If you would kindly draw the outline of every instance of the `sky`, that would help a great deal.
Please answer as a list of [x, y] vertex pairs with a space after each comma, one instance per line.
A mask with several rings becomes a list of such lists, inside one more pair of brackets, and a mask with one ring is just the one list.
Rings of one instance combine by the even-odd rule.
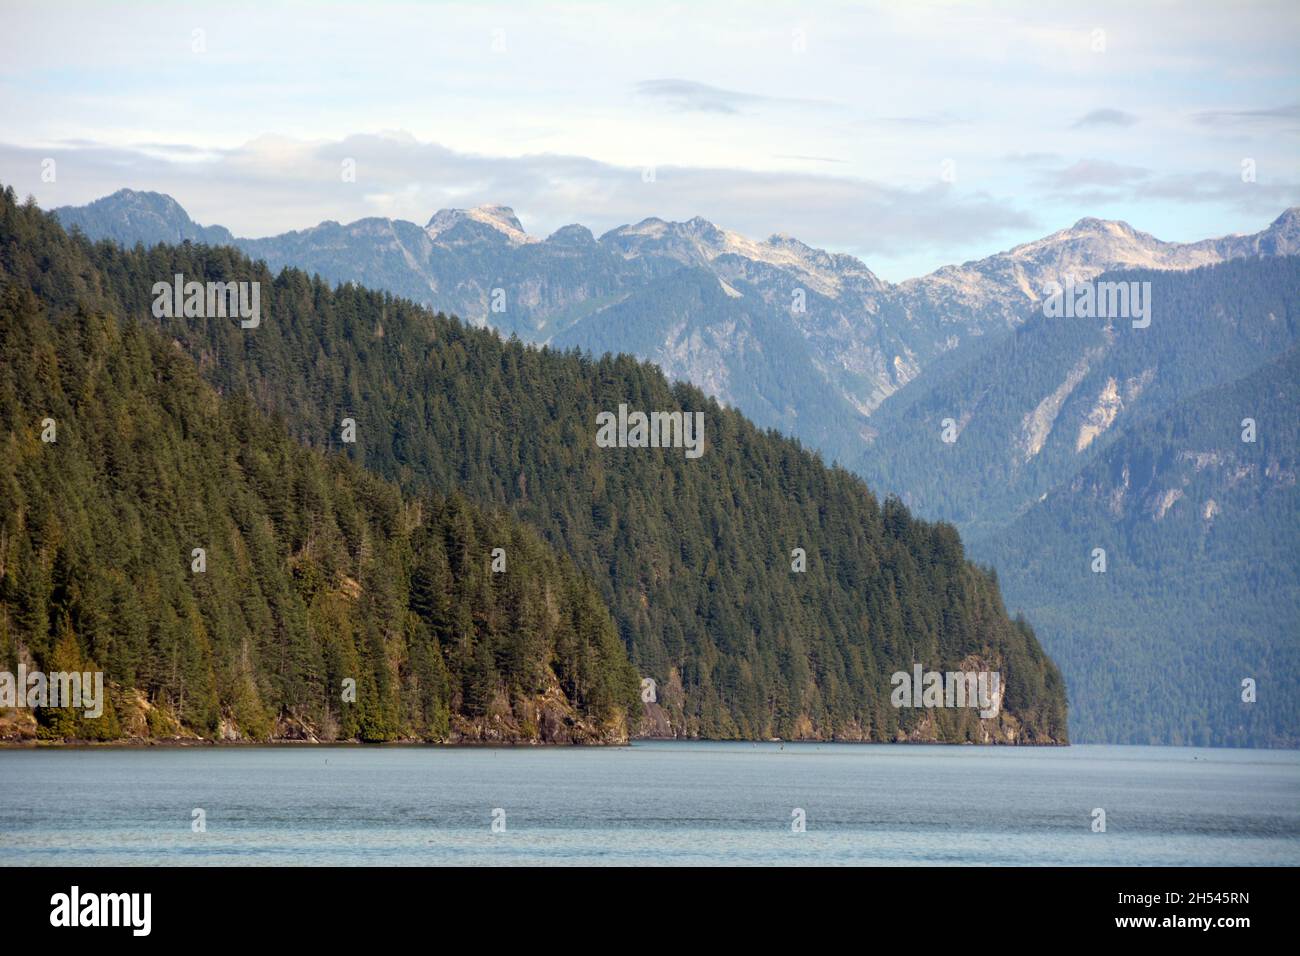
[[124, 187], [170, 193], [198, 222], [252, 237], [377, 215], [425, 223], [440, 207], [512, 206], [528, 232], [541, 236], [578, 221], [597, 233], [652, 216], [678, 221], [698, 215], [748, 236], [791, 235], [820, 248], [857, 255], [885, 279], [897, 281], [1036, 239], [1087, 216], [1121, 220], [1169, 241], [1260, 230], [1300, 197], [1300, 3], [1053, 2], [879, 3], [798, 2], [412, 3], [144, 3], [5, 0], [0, 33], [0, 182], [48, 207], [84, 203]]

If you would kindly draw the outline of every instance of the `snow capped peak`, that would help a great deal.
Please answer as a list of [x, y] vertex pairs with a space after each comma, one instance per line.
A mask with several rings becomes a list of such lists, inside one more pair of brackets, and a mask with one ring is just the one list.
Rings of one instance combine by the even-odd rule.
[[767, 244], [777, 247], [787, 247], [803, 249], [807, 249], [812, 248], [795, 237], [785, 233], [774, 233], [766, 239]]
[[1106, 221], [1095, 217], [1083, 217], [1068, 229], [1063, 231], [1070, 232], [1094, 232], [1104, 229], [1107, 223]]
[[702, 217], [697, 215], [681, 225], [693, 232], [698, 234], [709, 235], [717, 233], [721, 231], [714, 223]]
[[957, 266], [946, 266], [925, 277], [904, 282], [906, 289], [920, 291], [932, 298], [976, 302], [999, 298], [1018, 299], [1016, 293], [1035, 302], [1048, 283], [1060, 283], [1068, 276], [1077, 281], [1092, 279], [1103, 272], [1120, 269], [1184, 270], [1209, 265], [1243, 255], [1290, 254], [1296, 246], [1288, 236], [1285, 214], [1266, 231], [1249, 236], [1214, 239], [1191, 243], [1165, 242], [1122, 221], [1085, 217], [1069, 227], [1002, 252]]
[[430, 238], [434, 239], [458, 225], [465, 222], [474, 222], [491, 228], [500, 233], [510, 242], [516, 245], [540, 241], [528, 235], [512, 209], [506, 206], [488, 204], [466, 209], [441, 209], [430, 220], [424, 229]]

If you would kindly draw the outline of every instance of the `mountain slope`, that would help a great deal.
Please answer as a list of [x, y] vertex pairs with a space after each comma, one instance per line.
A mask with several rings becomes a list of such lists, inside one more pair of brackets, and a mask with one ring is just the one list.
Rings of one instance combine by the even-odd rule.
[[161, 193], [124, 189], [81, 207], [62, 207], [59, 212], [60, 220], [67, 229], [76, 228], [94, 239], [108, 239], [124, 245], [170, 243], [189, 241], [218, 245], [234, 244], [236, 240], [228, 230], [220, 226], [205, 227], [193, 222], [186, 211], [171, 197]]
[[[970, 554], [997, 567], [1009, 606], [1030, 614], [1070, 686], [1074, 739], [1092, 742], [1294, 745], [1294, 636], [1297, 623], [1296, 500], [1286, 495], [1291, 450], [1276, 451], [1296, 413], [1293, 393], [1271, 388], [1295, 363], [1260, 371], [1297, 344], [1300, 257], [1244, 259], [1189, 271], [1106, 273], [1099, 280], [1150, 281], [1151, 325], [1133, 329], [1131, 320], [1032, 317], [1023, 326], [931, 367], [923, 377], [887, 401], [871, 420], [879, 435], [858, 468], [883, 490], [898, 489], [916, 510], [955, 520], [969, 539]], [[1222, 445], [1238, 437], [1244, 417], [1270, 422], [1270, 445]], [[1243, 705], [1233, 688], [1247, 675], [1271, 686], [1268, 704]], [[1091, 572], [1093, 548], [1105, 548], [1109, 566], [1104, 575]], [[1239, 460], [1256, 450], [1273, 455], [1268, 466]], [[1214, 475], [1228, 483], [1220, 488], [1205, 483]], [[946, 422], [955, 441], [942, 441]], [[1237, 380], [1249, 395], [1230, 390]]]
[[[606, 305], [591, 305], [585, 315], [554, 336], [551, 343], [558, 348], [576, 347], [595, 354], [626, 352], [656, 363], [669, 378], [695, 383], [708, 394], [742, 410], [759, 424], [798, 434], [829, 455], [849, 453], [841, 438], [861, 417], [821, 375], [802, 347], [802, 340], [785, 315], [753, 295], [742, 295], [704, 267], [689, 267], [658, 279]], [[818, 409], [812, 421], [801, 420], [812, 409]]]
[[[624, 741], [640, 716], [637, 681], [607, 611], [592, 588], [516, 520], [470, 507], [460, 496], [403, 499], [394, 487], [341, 458], [301, 448], [242, 399], [217, 397], [191, 360], [155, 330], [94, 308], [67, 308], [47, 285], [87, 274], [68, 248], [42, 242], [27, 213], [7, 201], [0, 217], [0, 669], [104, 670], [110, 704], [101, 720], [50, 709], [0, 715], [0, 736], [276, 738], [358, 739]], [[504, 548], [509, 564], [505, 574], [490, 573], [491, 548]]]
[[[1300, 621], [1300, 546], [1295, 535], [1300, 512], [1300, 351], [1295, 350], [1230, 384], [1205, 390], [1159, 415], [1134, 424], [1099, 457], [981, 547], [981, 555], [996, 563], [1008, 601], [1032, 614], [1070, 683], [1073, 732], [1088, 740], [1128, 743], [1184, 743], [1204, 745], [1300, 745], [1300, 649], [1294, 640]], [[1242, 679], [1257, 681], [1258, 701], [1242, 702]], [[1094, 573], [1093, 548], [1106, 549], [1106, 572]], [[1256, 421], [1255, 442], [1242, 441], [1245, 418]]]
[[[396, 230], [401, 243], [352, 234], [363, 225], [323, 224], [338, 235], [308, 241], [274, 263], [311, 263], [331, 247], [325, 273], [339, 279], [353, 273], [426, 302], [447, 294], [465, 314], [530, 339], [599, 352], [628, 350], [752, 415], [760, 425], [783, 429], [855, 469], [884, 491], [897, 490], [919, 512], [957, 521], [973, 538], [973, 554], [984, 559], [1006, 527], [1051, 490], [1068, 484], [1135, 423], [1188, 401], [1205, 387], [1244, 376], [1294, 343], [1294, 283], [1276, 270], [1242, 266], [1205, 280], [1203, 266], [1256, 256], [1295, 256], [1300, 210], [1288, 210], [1258, 234], [1170, 244], [1118, 222], [1087, 219], [1035, 242], [895, 286], [880, 281], [852, 257], [832, 256], [783, 236], [756, 243], [697, 218], [680, 224], [651, 219], [595, 237], [581, 226], [568, 226], [541, 242], [529, 236], [509, 209], [442, 210], [424, 231], [412, 224], [369, 220], [376, 237]], [[1124, 277], [1157, 281], [1156, 324], [1146, 330], [1081, 320], [1043, 320], [1041, 298], [1047, 283], [1098, 278], [1108, 269], [1147, 270]], [[1053, 622], [1052, 645], [1065, 633], [1072, 604], [1031, 589], [1018, 577], [1013, 584], [1016, 603]], [[1130, 727], [1147, 719], [1178, 739], [1195, 739], [1187, 729], [1194, 708], [1154, 716], [1150, 699], [1130, 697], [1125, 714]], [[1081, 686], [1085, 739], [1114, 739], [1103, 698]], [[1118, 600], [1091, 610], [1099, 627], [1123, 628], [1131, 611]], [[1241, 739], [1218, 711], [1205, 732], [1217, 739]], [[946, 417], [961, 428], [954, 446], [938, 440]], [[505, 290], [505, 313], [489, 312], [493, 288]], [[1075, 551], [1065, 544], [1053, 560], [1069, 564]], [[1138, 660], [1141, 646], [1115, 660]], [[274, 253], [281, 238], [261, 241]], [[1173, 270], [1193, 284], [1182, 290]], [[371, 269], [369, 256], [389, 270]]]
[[1020, 324], [1028, 305], [1040, 303], [1049, 284], [1063, 284], [1067, 275], [1080, 282], [1113, 271], [1154, 270], [1184, 271], [1243, 257], [1300, 255], [1300, 207], [1287, 210], [1260, 233], [1184, 243], [1164, 242], [1121, 221], [1083, 218], [1069, 228], [983, 259], [942, 268], [929, 275], [902, 283], [898, 288], [914, 313], [938, 308], [951, 320], [973, 321], [977, 328], [987, 328], [995, 315], [1010, 325]]
[[[336, 447], [342, 418], [356, 418], [357, 442], [343, 450], [409, 490], [462, 488], [474, 501], [504, 505], [538, 528], [602, 589], [637, 668], [661, 687], [659, 702], [675, 733], [692, 736], [1060, 742], [1066, 739], [1063, 686], [1027, 624], [1007, 618], [993, 578], [967, 561], [953, 528], [916, 521], [895, 501], [879, 504], [859, 481], [684, 385], [671, 386], [657, 369], [625, 357], [600, 359], [527, 348], [379, 293], [349, 286], [333, 289], [294, 270], [275, 278], [232, 250], [193, 246], [129, 250], [71, 241], [37, 210], [14, 209], [17, 256], [31, 243], [42, 247], [23, 261], [25, 281], [67, 308], [85, 300], [109, 302], [166, 332], [224, 394], [249, 394], [307, 444]], [[986, 721], [965, 709], [895, 708], [889, 705], [890, 675], [918, 663], [933, 669], [987, 669], [1001, 671], [1006, 691], [1000, 714]], [[262, 323], [252, 332], [227, 319], [153, 320], [150, 310], [152, 283], [180, 272], [188, 278], [261, 281]], [[694, 459], [675, 448], [600, 448], [595, 442], [597, 415], [624, 405], [643, 411], [704, 413], [706, 453]], [[84, 267], [46, 275], [39, 262], [84, 259]], [[794, 548], [807, 551], [807, 571], [791, 571]]]
[[[976, 537], [1014, 518], [1052, 488], [1064, 482], [1140, 415], [1158, 412], [1210, 386], [1238, 378], [1293, 347], [1300, 331], [1300, 256], [1240, 260], [1188, 272], [1132, 272], [1105, 274], [1105, 281], [1150, 282], [1150, 327], [1135, 328], [1129, 319], [1047, 317], [1039, 312], [1011, 333], [971, 352], [968, 359], [895, 395], [871, 420], [879, 435], [856, 467], [880, 488], [899, 491], [912, 508], [953, 521]], [[944, 422], [952, 420], [954, 442], [943, 442]]]

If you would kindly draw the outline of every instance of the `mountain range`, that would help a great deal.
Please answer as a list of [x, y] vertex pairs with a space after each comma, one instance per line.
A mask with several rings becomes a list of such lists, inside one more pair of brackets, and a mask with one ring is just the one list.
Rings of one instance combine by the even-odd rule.
[[[498, 205], [438, 210], [424, 227], [399, 219], [367, 218], [344, 225], [333, 221], [267, 238], [238, 239], [222, 226], [199, 226], [171, 196], [125, 189], [84, 206], [55, 209], [63, 225], [126, 244], [188, 241], [233, 245], [276, 271], [291, 264], [336, 283], [349, 281], [384, 290], [527, 342], [602, 351], [612, 346], [658, 364], [669, 377], [692, 381], [718, 400], [742, 409], [760, 425], [779, 428], [842, 460], [853, 461], [871, 427], [866, 419], [882, 402], [937, 359], [978, 337], [1014, 326], [1040, 301], [1046, 283], [1087, 278], [1115, 268], [1188, 269], [1250, 255], [1289, 255], [1300, 251], [1300, 208], [1288, 210], [1260, 233], [1185, 244], [1164, 242], [1122, 223], [1088, 219], [1034, 242], [898, 284], [884, 282], [854, 256], [824, 252], [783, 234], [756, 241], [697, 218], [679, 223], [650, 218], [594, 236], [584, 225], [568, 225], [543, 238], [531, 236], [510, 208]], [[659, 307], [663, 294], [678, 283], [689, 286], [668, 319]]]
[[[1277, 704], [1300, 687], [1293, 660], [1282, 652], [1298, 621], [1294, 581], [1285, 575], [1227, 586], [1225, 575], [1242, 570], [1223, 548], [1177, 550], [1193, 538], [1173, 520], [1193, 505], [1179, 455], [1229, 454], [1217, 446], [1155, 457], [1141, 495], [1130, 495], [1117, 515], [1093, 508], [1069, 489], [1096, 486], [1093, 471], [1127, 448], [1148, 446], [1152, 420], [1188, 414], [1283, 357], [1295, 344], [1296, 257], [1300, 247], [1300, 209], [1289, 209], [1259, 233], [1186, 243], [1163, 242], [1124, 223], [1092, 219], [998, 254], [896, 284], [885, 282], [852, 256], [823, 252], [784, 235], [754, 241], [697, 218], [682, 223], [650, 218], [595, 236], [583, 226], [566, 226], [545, 239], [529, 236], [510, 208], [494, 206], [436, 212], [425, 228], [401, 220], [369, 219], [251, 240], [235, 239], [219, 227], [198, 227], [170, 197], [124, 190], [88, 206], [55, 210], [62, 223], [121, 242], [228, 242], [275, 268], [298, 266], [330, 280], [379, 287], [534, 344], [635, 355], [852, 469], [923, 515], [956, 523], [975, 557], [999, 569], [1011, 605], [1052, 623], [1041, 639], [1066, 670], [1076, 739], [1101, 741], [1295, 744], [1293, 713]], [[1277, 516], [1296, 513], [1286, 446], [1272, 464], [1238, 471], [1234, 496], [1212, 495], [1217, 518], [1205, 527], [1220, 542], [1228, 526], [1287, 530]], [[1152, 324], [1143, 330], [1110, 320], [1048, 319], [1042, 301], [1052, 283], [1095, 280], [1152, 283]], [[1104, 598], [1064, 586], [1059, 574], [1118, 533], [1132, 541], [1163, 533], [1167, 542], [1139, 588], [1134, 576], [1081, 574], [1077, 587], [1105, 580]], [[1227, 692], [1209, 669], [1270, 673], [1276, 693], [1248, 719], [1223, 700], [1207, 706], [1204, 688]], [[1179, 642], [1162, 680], [1197, 693], [1143, 694], [1143, 675]], [[1296, 415], [1291, 393], [1273, 392], [1267, 419]], [[1295, 565], [1295, 548], [1264, 534], [1260, 546]], [[1254, 640], [1242, 639], [1240, 621], [1264, 621]], [[1180, 586], [1151, 590], [1154, 571]], [[1219, 589], [1213, 606], [1199, 600], [1207, 587]], [[1167, 602], [1181, 602], [1189, 614], [1168, 613]], [[939, 439], [950, 420], [956, 440]]]

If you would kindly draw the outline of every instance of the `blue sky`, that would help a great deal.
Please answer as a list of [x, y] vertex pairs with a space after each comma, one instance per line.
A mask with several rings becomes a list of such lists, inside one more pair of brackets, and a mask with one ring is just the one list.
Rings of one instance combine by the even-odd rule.
[[[1087, 216], [1123, 219], [1164, 239], [1187, 240], [1259, 229], [1300, 199], [1300, 3], [661, 3], [405, 4], [69, 3], [9, 1], [0, 33], [0, 180], [47, 206], [85, 202], [125, 186], [169, 192], [197, 219], [249, 237], [378, 214], [425, 223], [439, 207], [497, 203], [513, 207], [528, 230], [541, 236], [574, 221], [598, 232], [650, 216], [681, 220], [697, 214], [748, 235], [791, 234], [815, 246], [855, 254], [893, 281], [1031, 240]], [[355, 182], [341, 177], [344, 160], [355, 161]], [[55, 160], [53, 183], [41, 177], [47, 159]], [[1244, 161], [1253, 162], [1254, 182], [1243, 182]]]

